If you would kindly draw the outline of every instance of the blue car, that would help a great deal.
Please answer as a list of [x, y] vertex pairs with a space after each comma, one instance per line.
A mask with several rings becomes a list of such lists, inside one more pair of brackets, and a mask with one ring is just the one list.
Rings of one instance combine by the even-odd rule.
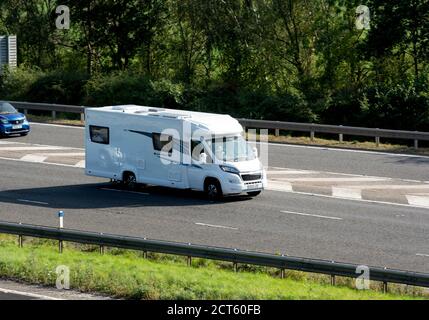
[[19, 113], [12, 105], [6, 102], [0, 102], [0, 136], [8, 136], [18, 134], [22, 136], [27, 135], [30, 131], [30, 126], [24, 114]]

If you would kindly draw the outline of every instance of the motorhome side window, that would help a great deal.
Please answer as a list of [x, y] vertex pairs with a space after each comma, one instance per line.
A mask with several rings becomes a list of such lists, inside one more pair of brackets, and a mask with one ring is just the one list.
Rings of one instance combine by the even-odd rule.
[[163, 150], [171, 154], [173, 150], [173, 145], [172, 140], [173, 142], [173, 137], [174, 136], [157, 133], [153, 133], [152, 135], [153, 143], [154, 150], [159, 152]]
[[109, 128], [105, 127], [95, 126], [91, 126], [89, 127], [90, 133], [90, 138], [92, 142], [102, 144], [109, 144]]

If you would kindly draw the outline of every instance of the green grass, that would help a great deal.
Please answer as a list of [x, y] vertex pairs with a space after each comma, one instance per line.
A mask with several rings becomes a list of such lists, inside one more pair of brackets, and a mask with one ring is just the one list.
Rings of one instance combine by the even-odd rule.
[[36, 284], [55, 286], [57, 276], [55, 272], [57, 266], [66, 264], [70, 269], [70, 284], [72, 289], [108, 295], [118, 298], [137, 299], [417, 299], [423, 298], [409, 295], [385, 294], [372, 290], [362, 291], [340, 286], [335, 287], [301, 277], [276, 278], [258, 268], [253, 268], [235, 273], [224, 264], [201, 259], [195, 259], [192, 267], [187, 267], [183, 257], [160, 255], [153, 254], [153, 259], [143, 259], [139, 252], [113, 249], [102, 255], [95, 251], [93, 246], [84, 246], [67, 244], [63, 253], [59, 255], [55, 242], [43, 240], [26, 240], [22, 249], [16, 245], [16, 237], [1, 237], [0, 244], [0, 277]]

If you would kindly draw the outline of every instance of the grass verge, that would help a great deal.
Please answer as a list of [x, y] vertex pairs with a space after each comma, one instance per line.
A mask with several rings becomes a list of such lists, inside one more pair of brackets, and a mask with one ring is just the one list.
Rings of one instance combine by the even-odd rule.
[[195, 259], [192, 267], [186, 267], [182, 257], [161, 255], [154, 255], [154, 259], [143, 259], [140, 253], [134, 251], [113, 249], [103, 255], [96, 252], [94, 247], [71, 244], [67, 243], [65, 251], [61, 254], [57, 253], [56, 241], [26, 239], [23, 249], [16, 246], [16, 237], [2, 236], [0, 240], [0, 277], [7, 278], [24, 282], [49, 286], [55, 286], [57, 276], [55, 271], [58, 265], [69, 266], [71, 288], [83, 292], [89, 292], [108, 295], [118, 298], [135, 299], [291, 299], [422, 299], [423, 297], [400, 294], [385, 294], [372, 290], [362, 291], [342, 286], [335, 287], [316, 281], [288, 277], [284, 279], [275, 278], [257, 268], [241, 271], [237, 273], [225, 268], [225, 264], [201, 259]]

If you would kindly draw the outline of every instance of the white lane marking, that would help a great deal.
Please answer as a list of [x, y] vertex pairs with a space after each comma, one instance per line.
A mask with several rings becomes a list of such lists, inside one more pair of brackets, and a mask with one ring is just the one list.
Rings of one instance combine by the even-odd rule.
[[429, 207], [429, 194], [408, 194], [407, 193], [406, 198], [409, 204], [414, 205]]
[[43, 126], [47, 126], [63, 128], [76, 129], [84, 130], [85, 128], [82, 126], [65, 125], [55, 124], [44, 123], [30, 122], [30, 125]]
[[[44, 155], [42, 156], [53, 157], [55, 156], [60, 157], [75, 157], [79, 156], [80, 157], [85, 156], [85, 153], [83, 152], [72, 152], [68, 153], [38, 153], [38, 155]], [[0, 149], [1, 151], [1, 147]]]
[[341, 152], [360, 153], [372, 155], [383, 155], [393, 157], [403, 157], [420, 158], [429, 159], [429, 156], [420, 155], [406, 154], [400, 154], [384, 152], [376, 151], [361, 150], [347, 149], [336, 148], [320, 146], [307, 146], [290, 144], [274, 143], [258, 142], [258, 144], [267, 144], [273, 146], [285, 147], [310, 149], [323, 150]]
[[379, 179], [404, 181], [408, 182], [419, 183], [429, 183], [429, 181], [418, 180], [406, 179], [387, 177], [374, 176], [366, 175], [351, 174], [338, 172], [322, 171], [302, 170], [297, 170], [288, 168], [274, 167], [268, 167], [269, 169], [288, 170], [302, 171], [304, 175], [306, 171], [307, 172], [310, 172], [316, 174], [321, 174], [341, 176], [350, 177], [359, 177], [370, 178]]
[[83, 161], [80, 161], [74, 166], [80, 168], [85, 168], [85, 160], [81, 160]]
[[[46, 162], [41, 162], [36, 164], [53, 165], [62, 167], [66, 167], [80, 169], [80, 168], [75, 167], [75, 165], [64, 164], [49, 162], [44, 161]], [[22, 161], [21, 159], [9, 158], [4, 157], [0, 157], [0, 160], [2, 160], [16, 162], [22, 162], [31, 163], [27, 161]]]
[[280, 178], [283, 179], [289, 182], [370, 182], [387, 181], [391, 179], [386, 178], [361, 177], [339, 178], [335, 178], [327, 177], [325, 178]]
[[332, 187], [332, 196], [335, 197], [349, 199], [361, 200], [362, 198], [362, 194], [360, 189], [356, 189], [337, 187]]
[[288, 182], [280, 181], [276, 181], [268, 180], [268, 184], [267, 189], [269, 190], [287, 192], [293, 192], [293, 190], [292, 185]]
[[398, 190], [419, 189], [429, 189], [429, 184], [425, 183], [427, 184], [413, 185], [388, 185], [390, 184], [382, 185], [359, 185], [341, 186], [341, 188], [350, 189], [355, 189], [360, 190], [369, 189], [374, 190], [379, 189], [386, 190], [384, 189], [394, 190]]
[[429, 257], [429, 254], [425, 254], [417, 253], [416, 256], [425, 257]]
[[24, 156], [23, 157], [19, 159], [26, 162], [34, 162], [39, 163], [43, 162], [48, 158], [45, 156], [34, 154], [29, 154]]
[[136, 191], [122, 190], [117, 189], [103, 188], [99, 188], [99, 190], [112, 191], [116, 192], [129, 193], [143, 195], [151, 195], [148, 193], [140, 192]]
[[[320, 173], [315, 171], [301, 170], [294, 170], [290, 169], [292, 170], [283, 170], [267, 171], [268, 176], [269, 175], [273, 175], [294, 174], [301, 174], [305, 175], [306, 174], [313, 174]], [[283, 169], [285, 169], [284, 167]]]
[[74, 148], [65, 147], [47, 146], [27, 146], [25, 147], [0, 147], [0, 152], [3, 151], [34, 151], [53, 150], [70, 150]]
[[17, 199], [17, 201], [27, 203], [37, 204], [44, 205], [48, 205], [50, 204], [46, 202], [36, 201], [24, 199]]
[[0, 288], [0, 292], [2, 292], [6, 294], [11, 294], [24, 296], [41, 299], [44, 300], [62, 300], [64, 299], [51, 297], [44, 295], [26, 292], [19, 291], [7, 289]]
[[196, 225], [215, 228], [227, 229], [234, 230], [238, 230], [238, 228], [234, 227], [225, 226], [219, 225], [208, 224], [202, 223], [195, 223]]
[[291, 211], [282, 211], [280, 212], [290, 214], [297, 215], [311, 217], [313, 217], [325, 219], [338, 220], [343, 220], [343, 219], [338, 217], [326, 216], [314, 214], [303, 213]]
[[369, 203], [372, 204], [388, 205], [401, 207], [412, 208], [426, 209], [424, 213], [427, 214], [427, 207], [425, 207], [414, 205], [399, 203], [390, 202], [373, 200], [361, 199], [345, 198], [339, 197], [335, 197], [331, 195], [318, 194], [314, 193], [297, 191], [284, 191], [269, 189], [267, 187], [267, 190], [282, 192], [307, 196], [310, 196], [326, 198], [334, 200], [356, 201]]

